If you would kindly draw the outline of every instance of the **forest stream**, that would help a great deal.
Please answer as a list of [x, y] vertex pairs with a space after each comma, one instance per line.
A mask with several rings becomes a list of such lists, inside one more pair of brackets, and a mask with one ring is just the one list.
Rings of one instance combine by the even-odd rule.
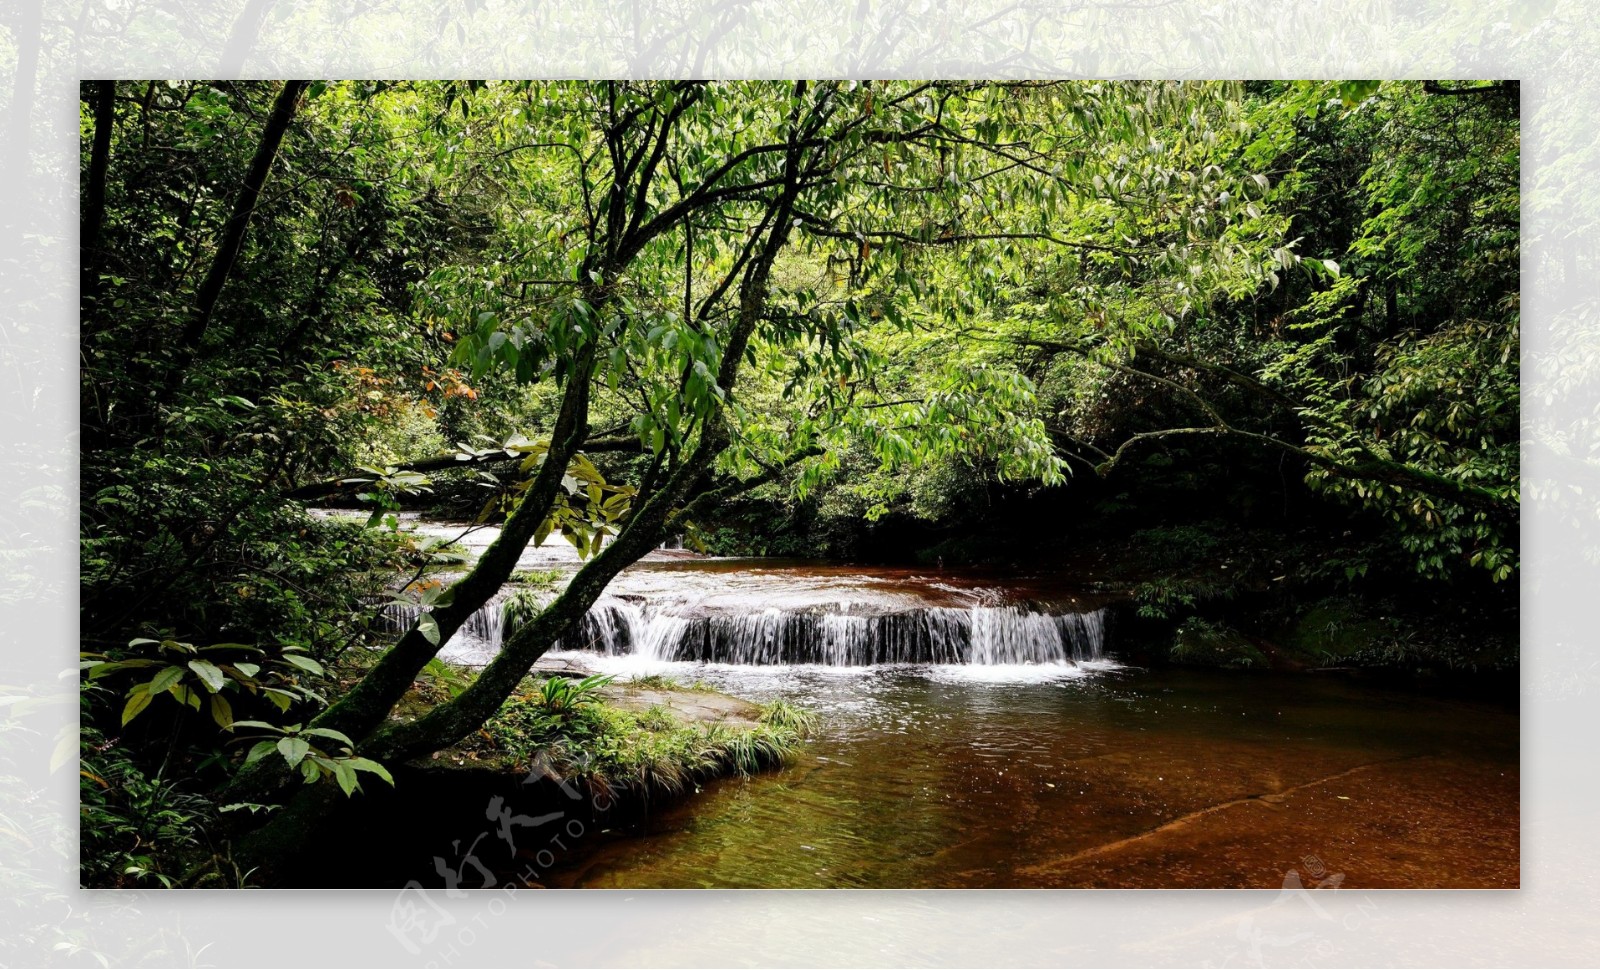
[[[1114, 609], [1081, 589], [1090, 577], [1005, 576], [959, 570], [861, 568], [786, 560], [716, 559], [662, 549], [621, 574], [556, 658], [624, 680], [658, 674], [758, 701], [784, 698], [820, 714], [821, 728], [792, 764], [778, 771], [709, 781], [689, 795], [654, 805], [637, 821], [575, 839], [537, 884], [566, 887], [1259, 887], [1309, 886], [1514, 888], [1519, 884], [1518, 714], [1505, 703], [1425, 695], [1324, 673], [1225, 672], [1177, 667], [1144, 668], [1119, 661]], [[498, 648], [498, 613], [491, 604], [441, 654], [455, 664], [482, 664]], [[524, 553], [523, 568], [575, 567], [570, 549], [554, 540]], [[469, 549], [486, 547], [496, 530], [480, 529], [462, 541]], [[429, 523], [420, 531], [455, 538], [462, 530]]]

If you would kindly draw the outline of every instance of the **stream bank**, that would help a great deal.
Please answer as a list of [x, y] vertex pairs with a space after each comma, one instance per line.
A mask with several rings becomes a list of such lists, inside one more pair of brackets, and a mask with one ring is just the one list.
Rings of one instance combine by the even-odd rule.
[[[516, 693], [481, 730], [449, 748], [393, 768], [394, 787], [368, 786], [365, 799], [338, 805], [321, 829], [320, 841], [274, 875], [282, 884], [320, 887], [418, 884], [438, 888], [538, 887], [557, 850], [582, 835], [635, 825], [652, 811], [699, 792], [715, 779], [744, 778], [791, 763], [817, 725], [815, 715], [781, 698], [759, 703], [719, 691], [705, 682], [684, 682], [655, 673], [622, 680], [587, 669], [579, 656], [542, 659]], [[398, 716], [411, 719], [472, 677], [471, 669], [434, 664]], [[343, 864], [333, 872], [311, 862], [336, 856]], [[357, 825], [363, 838], [353, 841], [346, 834]]]
[[[629, 772], [629, 787], [573, 783], [585, 770], [575, 746], [560, 759], [529, 763], [542, 716], [535, 679], [474, 739], [396, 772], [396, 789], [377, 793], [360, 817], [365, 847], [346, 875], [317, 874], [299, 884], [616, 887], [1283, 887], [1291, 869], [1349, 886], [1506, 888], [1518, 885], [1518, 718], [1514, 696], [1466, 697], [1395, 683], [1264, 667], [1222, 670], [1140, 658], [1138, 634], [1173, 621], [1141, 617], [1118, 577], [1073, 586], [1060, 572], [857, 566], [766, 560], [704, 559], [667, 549], [624, 571], [573, 638], [541, 661], [547, 673], [614, 675], [595, 697], [605, 703], [576, 734]], [[670, 739], [690, 720], [719, 722], [690, 729], [704, 742], [715, 729], [760, 730], [763, 711], [814, 711], [816, 733], [758, 770], [732, 770], [727, 754], [700, 752], [717, 765], [674, 783], [656, 768], [688, 750]], [[484, 663], [507, 632], [504, 599], [469, 623], [441, 652], [454, 664]], [[578, 565], [563, 547], [527, 550], [523, 586], [552, 590]], [[426, 681], [418, 695], [452, 690], [445, 680]], [[494, 533], [480, 529], [465, 544], [486, 544]], [[646, 739], [630, 747], [606, 738]]]

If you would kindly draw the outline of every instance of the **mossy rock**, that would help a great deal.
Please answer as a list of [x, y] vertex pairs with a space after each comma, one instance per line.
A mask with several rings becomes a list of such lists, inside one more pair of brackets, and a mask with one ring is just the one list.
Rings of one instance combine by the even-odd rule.
[[1284, 645], [1309, 662], [1327, 665], [1345, 662], [1369, 652], [1374, 644], [1385, 642], [1394, 633], [1385, 622], [1366, 613], [1356, 604], [1344, 598], [1328, 598], [1314, 605], [1296, 624]]
[[1269, 665], [1269, 659], [1264, 652], [1237, 631], [1226, 625], [1197, 618], [1189, 618], [1178, 628], [1168, 657], [1174, 663], [1219, 667], [1229, 669], [1266, 669]]

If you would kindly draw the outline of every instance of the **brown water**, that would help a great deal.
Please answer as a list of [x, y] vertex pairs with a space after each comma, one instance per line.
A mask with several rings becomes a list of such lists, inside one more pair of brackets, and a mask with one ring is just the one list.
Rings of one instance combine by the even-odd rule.
[[1141, 670], [1088, 665], [1072, 677], [1039, 670], [754, 668], [696, 667], [696, 674], [745, 696], [790, 698], [818, 709], [827, 725], [793, 767], [774, 774], [709, 783], [699, 794], [658, 811], [635, 831], [593, 836], [571, 854], [549, 885], [599, 887], [1284, 887], [1286, 879], [1351, 887], [1517, 887], [1519, 802], [1517, 715], [1502, 706], [1422, 697], [1311, 675], [1274, 676]]

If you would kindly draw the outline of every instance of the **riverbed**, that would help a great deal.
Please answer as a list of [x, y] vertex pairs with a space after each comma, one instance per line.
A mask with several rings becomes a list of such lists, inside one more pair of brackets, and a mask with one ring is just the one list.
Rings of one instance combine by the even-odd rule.
[[[756, 699], [786, 697], [819, 711], [825, 727], [792, 767], [769, 775], [713, 782], [693, 797], [657, 810], [634, 830], [608, 833], [577, 847], [548, 885], [626, 888], [709, 887], [1261, 887], [1307, 886], [1512, 888], [1519, 880], [1517, 716], [1503, 705], [1424, 697], [1323, 676], [1137, 670], [1106, 661], [1063, 672], [1040, 670], [741, 668], [730, 665], [644, 665]], [[602, 666], [625, 676], [635, 661], [615, 658]]]

